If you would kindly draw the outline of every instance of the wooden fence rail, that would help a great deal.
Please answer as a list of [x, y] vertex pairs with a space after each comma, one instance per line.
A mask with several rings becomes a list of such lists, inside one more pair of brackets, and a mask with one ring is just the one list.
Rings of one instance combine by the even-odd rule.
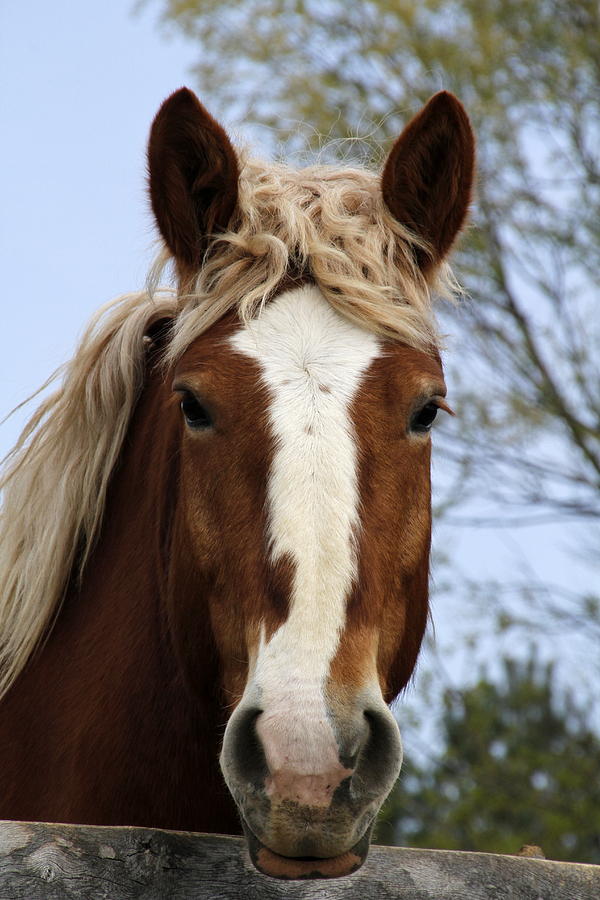
[[363, 869], [344, 878], [321, 881], [280, 881], [261, 875], [254, 869], [239, 838], [135, 828], [98, 827], [0, 821], [0, 900], [180, 900], [278, 900], [282, 898], [329, 900], [519, 900], [600, 900], [600, 866], [466, 852], [406, 849], [374, 846]]

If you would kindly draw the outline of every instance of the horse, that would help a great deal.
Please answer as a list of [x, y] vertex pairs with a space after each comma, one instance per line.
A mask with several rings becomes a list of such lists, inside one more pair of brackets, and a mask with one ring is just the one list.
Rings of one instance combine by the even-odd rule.
[[[0, 813], [4, 818], [246, 834], [250, 858], [261, 872], [279, 878], [335, 877], [355, 871], [365, 860], [375, 817], [399, 774], [402, 756], [399, 728], [388, 706], [411, 678], [426, 625], [431, 531], [430, 430], [439, 409], [449, 412], [432, 297], [457, 291], [446, 258], [468, 214], [473, 179], [474, 138], [461, 102], [445, 91], [435, 95], [396, 138], [380, 174], [366, 169], [262, 163], [235, 149], [224, 129], [186, 87], [164, 101], [151, 127], [148, 149], [150, 201], [163, 246], [145, 291], [120, 298], [96, 315], [64, 373], [60, 386], [32, 416], [8, 462], [3, 484], [0, 626]], [[174, 274], [174, 289], [158, 287], [166, 266]]]

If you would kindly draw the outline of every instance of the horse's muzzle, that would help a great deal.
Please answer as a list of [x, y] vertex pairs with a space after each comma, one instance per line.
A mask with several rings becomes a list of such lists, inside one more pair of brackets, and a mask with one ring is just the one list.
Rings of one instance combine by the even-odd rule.
[[[294, 757], [295, 741], [290, 743], [289, 734], [296, 734], [297, 728], [288, 729], [288, 740], [281, 739], [285, 753], [270, 745], [284, 731], [280, 723], [273, 723], [273, 732], [262, 710], [245, 705], [242, 700], [227, 726], [221, 761], [224, 776], [241, 815], [252, 861], [261, 872], [279, 878], [320, 878], [339, 877], [357, 870], [366, 859], [373, 822], [399, 772], [402, 755], [398, 726], [383, 702], [343, 721], [334, 721], [335, 746], [323, 743], [323, 753], [306, 755], [305, 747], [311, 745], [310, 722], [306, 722], [307, 736]], [[313, 723], [317, 733], [322, 722]]]

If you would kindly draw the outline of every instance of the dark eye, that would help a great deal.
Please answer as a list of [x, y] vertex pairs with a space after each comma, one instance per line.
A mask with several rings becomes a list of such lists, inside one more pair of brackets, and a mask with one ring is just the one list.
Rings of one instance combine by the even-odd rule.
[[430, 430], [438, 411], [438, 406], [432, 402], [427, 404], [414, 414], [411, 420], [410, 426], [410, 430], [417, 433], [426, 433]]
[[182, 395], [180, 406], [186, 421], [187, 425], [191, 428], [199, 430], [211, 427], [212, 423], [212, 419], [207, 411], [190, 391], [184, 391]]

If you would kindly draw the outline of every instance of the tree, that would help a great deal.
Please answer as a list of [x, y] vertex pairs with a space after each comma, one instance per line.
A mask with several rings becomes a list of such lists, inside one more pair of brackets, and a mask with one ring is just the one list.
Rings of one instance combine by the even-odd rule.
[[[161, 0], [163, 19], [199, 43], [200, 59], [196, 71], [201, 92], [214, 110], [236, 121], [249, 120], [273, 126], [289, 152], [328, 137], [329, 155], [366, 156], [396, 136], [411, 111], [441, 87], [455, 91], [466, 104], [479, 137], [479, 184], [473, 226], [462, 245], [458, 268], [472, 302], [467, 302], [447, 330], [460, 333], [461, 359], [451, 364], [452, 399], [461, 415], [443, 436], [442, 454], [455, 465], [439, 505], [455, 523], [474, 524], [490, 521], [513, 528], [537, 522], [577, 520], [585, 523], [583, 556], [597, 566], [600, 507], [600, 328], [597, 282], [600, 258], [600, 12], [596, 0], [371, 0], [358, 3], [328, 0]], [[600, 633], [600, 607], [597, 593], [571, 592], [523, 579], [484, 590], [499, 600], [496, 610], [503, 625], [574, 627], [596, 643]], [[501, 595], [526, 589], [529, 596], [518, 615], [508, 614]], [[363, 134], [363, 140], [337, 141]]]
[[407, 764], [382, 814], [377, 840], [410, 846], [470, 850], [515, 854], [523, 844], [540, 845], [548, 858], [600, 863], [600, 785], [597, 775], [600, 762], [600, 739], [588, 725], [588, 709], [571, 694], [558, 695], [552, 665], [541, 665], [533, 656], [525, 662], [503, 659], [501, 679], [492, 680], [483, 673], [473, 688], [446, 692], [441, 719], [442, 748], [430, 765]]

